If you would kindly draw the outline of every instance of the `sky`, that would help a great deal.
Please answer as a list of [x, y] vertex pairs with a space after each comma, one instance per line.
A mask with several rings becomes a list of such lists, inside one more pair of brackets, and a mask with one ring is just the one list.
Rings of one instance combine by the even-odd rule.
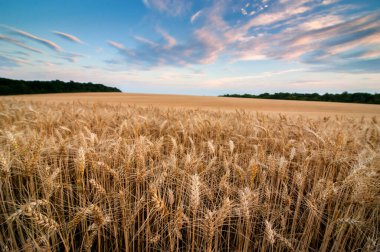
[[67, 0], [63, 1], [53, 0], [0, 0], [0, 77], [29, 80], [56, 80], [101, 83], [119, 88], [125, 92], [206, 95], [218, 95], [230, 93], [297, 92], [338, 93], [342, 91], [380, 93], [380, 0], [374, 0], [208, 0]]

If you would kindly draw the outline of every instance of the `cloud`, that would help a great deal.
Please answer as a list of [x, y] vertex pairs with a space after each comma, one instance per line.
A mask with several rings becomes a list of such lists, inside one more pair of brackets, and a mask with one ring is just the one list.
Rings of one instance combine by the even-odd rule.
[[[247, 5], [237, 1], [225, 0], [212, 2], [212, 4], [193, 14], [190, 18], [191, 23], [198, 21], [199, 25], [192, 30], [191, 35], [186, 39], [179, 42], [171, 35], [160, 28], [155, 29], [165, 41], [152, 41], [141, 37], [136, 39], [141, 42], [134, 48], [126, 49], [122, 44], [109, 44], [116, 48], [127, 64], [146, 67], [169, 65], [177, 66], [203, 64], [210, 64], [216, 61], [222, 56], [230, 62], [235, 62], [241, 60], [278, 60], [299, 62], [317, 67], [332, 65], [351, 67], [355, 67], [360, 63], [346, 64], [355, 61], [374, 60], [379, 55], [378, 50], [380, 43], [379, 29], [380, 25], [380, 15], [368, 12], [352, 11], [354, 6], [341, 4], [335, 1], [284, 0], [276, 1], [258, 1], [254, 4]], [[159, 3], [168, 2], [172, 3], [175, 1], [156, 1], [146, 0], [146, 7], [164, 9]], [[247, 15], [238, 15], [243, 7]], [[360, 49], [364, 53], [358, 54], [352, 52]], [[198, 20], [198, 16], [202, 14], [202, 20]], [[247, 14], [252, 12], [256, 14], [251, 16]]]
[[[10, 34], [20, 36], [27, 39], [34, 41], [55, 51], [57, 54], [49, 54], [49, 57], [53, 57], [57, 59], [62, 59], [72, 63], [78, 62], [80, 58], [86, 57], [84, 55], [76, 53], [66, 51], [52, 41], [41, 38], [34, 35], [18, 29], [4, 25], [0, 25], [0, 27], [4, 28], [10, 32]], [[0, 41], [4, 41], [34, 52], [46, 55], [48, 55], [48, 53], [32, 47], [17, 39], [3, 35], [0, 35]], [[82, 41], [75, 37], [71, 35], [55, 31], [53, 32], [59, 36], [63, 37], [68, 40], [73, 41], [77, 43], [83, 43]], [[20, 63], [28, 63], [27, 61]], [[19, 60], [23, 60], [20, 57]], [[38, 62], [37, 60], [33, 62]]]
[[[371, 13], [365, 13], [360, 16], [356, 15], [353, 17], [334, 14], [323, 16], [317, 13], [311, 13], [301, 17], [298, 21], [298, 26], [293, 24], [291, 28], [287, 27], [274, 33], [268, 33], [261, 36], [256, 36], [246, 37], [247, 33], [242, 36], [248, 39], [236, 42], [238, 50], [232, 52], [234, 56], [243, 60], [260, 58], [290, 60], [315, 65], [320, 65], [315, 69], [321, 69], [320, 67], [325, 65], [324, 69], [335, 69], [341, 71], [351, 67], [353, 71], [362, 71], [366, 68], [372, 72], [375, 67], [371, 66], [367, 62], [367, 60], [375, 60], [378, 55], [376, 47], [380, 49], [380, 15]], [[355, 54], [354, 51], [372, 48], [371, 53], [365, 54]], [[362, 67], [359, 67], [361, 61], [363, 63]], [[366, 55], [371, 58], [365, 59]]]
[[270, 25], [284, 20], [292, 18], [297, 15], [305, 13], [311, 10], [312, 6], [306, 4], [310, 4], [310, 1], [306, 0], [291, 0], [284, 3], [279, 2], [277, 6], [274, 6], [271, 10], [263, 12], [269, 6], [265, 5], [258, 10], [263, 13], [257, 15], [244, 25], [242, 28], [245, 31], [247, 31], [253, 27], [258, 26]]
[[191, 6], [191, 2], [187, 0], [143, 0], [143, 3], [147, 8], [151, 8], [167, 14], [171, 16], [179, 16], [189, 11]]
[[58, 31], [53, 31], [53, 33], [61, 37], [62, 38], [67, 40], [73, 42], [81, 44], [85, 44], [80, 39], [73, 35], [65, 33]]
[[[216, 61], [222, 53], [227, 53], [233, 55], [241, 42], [249, 32], [251, 26], [246, 26], [250, 21], [243, 23], [239, 26], [229, 24], [224, 18], [225, 15], [238, 5], [227, 0], [215, 2], [212, 6], [202, 9], [202, 15], [204, 16], [203, 25], [194, 30], [190, 39], [180, 44], [171, 36], [164, 31], [157, 29], [158, 33], [160, 33], [166, 41], [166, 45], [161, 45], [152, 47], [153, 43], [141, 43], [137, 48], [130, 49], [126, 54], [124, 47], [120, 45], [115, 46], [129, 64], [135, 63], [139, 65], [150, 66], [173, 65], [209, 64]], [[291, 10], [291, 7], [303, 7], [305, 1], [291, 0], [292, 4], [287, 11], [287, 13], [301, 13], [301, 9]], [[200, 12], [200, 10], [192, 16], [195, 21]], [[260, 11], [264, 11], [269, 6], [265, 3]], [[261, 53], [258, 57], [262, 59], [266, 58], [265, 54]], [[152, 2], [148, 1], [146, 5], [152, 7]], [[247, 59], [259, 58], [249, 56], [244, 58]], [[264, 24], [266, 21], [259, 21]], [[282, 18], [276, 18], [280, 21]], [[130, 55], [132, 50], [133, 56]], [[140, 40], [142, 42], [148, 42]]]
[[15, 45], [28, 50], [36, 53], [43, 54], [43, 52], [42, 51], [35, 48], [31, 47], [20, 41], [16, 39], [8, 37], [9, 36], [1, 35], [0, 33], [0, 41], [4, 41]]
[[324, 5], [328, 5], [337, 3], [341, 0], [323, 0], [322, 4]]
[[313, 18], [312, 19], [300, 24], [299, 27], [299, 28], [310, 31], [310, 30], [314, 30], [324, 28], [338, 24], [343, 22], [343, 18], [337, 15], [323, 15], [321, 16], [317, 16]]
[[351, 33], [342, 36], [338, 38], [336, 38], [326, 41], [324, 45], [327, 49], [326, 50], [332, 54], [337, 54], [351, 50], [357, 48], [370, 45], [380, 45], [380, 28], [372, 28], [374, 29], [369, 29]]
[[3, 25], [0, 25], [3, 27], [9, 30], [13, 33], [25, 38], [32, 40], [45, 46], [55, 51], [59, 52], [63, 51], [62, 48], [55, 43], [49, 40], [41, 38], [27, 32], [11, 27]]
[[177, 43], [176, 39], [169, 34], [169, 33], [162, 29], [158, 27], [157, 30], [158, 33], [161, 34], [161, 35], [165, 40], [167, 42], [165, 46], [163, 46], [167, 49], [174, 47]]
[[194, 14], [191, 16], [190, 21], [192, 23], [194, 23], [199, 17], [202, 13], [202, 10], [197, 11], [195, 14]]

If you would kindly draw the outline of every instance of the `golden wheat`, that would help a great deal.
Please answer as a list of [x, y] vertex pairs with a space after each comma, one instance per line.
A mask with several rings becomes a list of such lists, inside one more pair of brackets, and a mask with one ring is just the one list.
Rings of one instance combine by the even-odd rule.
[[380, 202], [380, 126], [376, 118], [357, 119], [342, 116], [316, 119], [303, 116], [269, 115], [242, 111], [224, 112], [183, 109], [163, 109], [103, 104], [64, 103], [50, 104], [2, 99], [0, 106], [0, 251], [81, 251], [337, 251], [375, 251], [380, 249], [380, 228], [379, 224]]

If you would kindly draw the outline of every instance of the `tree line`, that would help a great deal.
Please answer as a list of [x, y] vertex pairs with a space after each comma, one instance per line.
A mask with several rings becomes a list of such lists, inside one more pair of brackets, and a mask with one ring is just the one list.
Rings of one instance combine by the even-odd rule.
[[316, 101], [340, 102], [349, 103], [355, 103], [376, 104], [380, 104], [380, 93], [371, 94], [369, 93], [352, 93], [344, 92], [340, 94], [334, 94], [326, 93], [322, 95], [315, 93], [285, 93], [279, 92], [281, 93], [268, 94], [270, 93], [265, 93], [257, 95], [249, 94], [225, 94], [220, 97], [228, 97], [251, 98], [269, 99], [290, 100]]
[[117, 88], [113, 87], [109, 87], [102, 84], [84, 83], [76, 82], [72, 81], [68, 82], [64, 82], [59, 80], [45, 81], [32, 81], [16, 80], [4, 78], [0, 78], [0, 95], [6, 95], [29, 94], [59, 93], [87, 92], [122, 92]]

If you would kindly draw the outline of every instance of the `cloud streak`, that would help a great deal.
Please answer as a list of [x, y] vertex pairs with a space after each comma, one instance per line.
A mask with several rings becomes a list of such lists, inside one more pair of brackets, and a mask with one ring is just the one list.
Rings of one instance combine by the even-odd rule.
[[84, 42], [82, 41], [77, 37], [73, 35], [66, 33], [65, 33], [58, 31], [54, 31], [52, 32], [62, 38], [71, 42], [79, 43], [80, 44], [84, 44]]
[[202, 13], [202, 10], [197, 11], [194, 15], [193, 13], [192, 17], [191, 15], [190, 22], [193, 23], [199, 18]]
[[59, 52], [63, 51], [61, 47], [55, 43], [49, 40], [36, 36], [25, 31], [21, 30], [11, 27], [3, 25], [1, 26], [12, 32], [12, 33], [20, 36], [31, 40], [41, 44], [57, 52]]

